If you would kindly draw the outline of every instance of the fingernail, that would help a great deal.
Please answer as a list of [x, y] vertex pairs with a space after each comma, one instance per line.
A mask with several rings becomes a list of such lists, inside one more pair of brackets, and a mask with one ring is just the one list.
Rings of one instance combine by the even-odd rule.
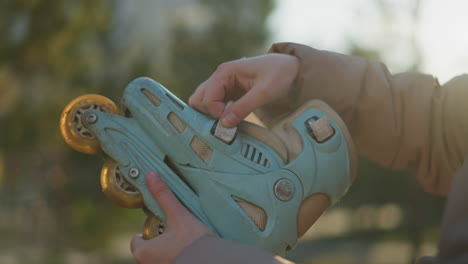
[[223, 117], [221, 121], [223, 126], [227, 128], [233, 127], [238, 120], [237, 116], [234, 113], [230, 112]]
[[160, 178], [159, 174], [154, 171], [148, 171], [146, 174], [147, 181], [150, 181], [152, 183], [156, 183], [159, 179]]

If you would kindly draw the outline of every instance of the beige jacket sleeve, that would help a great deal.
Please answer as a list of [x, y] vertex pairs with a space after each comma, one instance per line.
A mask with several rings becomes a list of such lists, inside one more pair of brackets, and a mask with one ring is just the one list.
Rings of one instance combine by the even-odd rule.
[[468, 157], [467, 155], [462, 169], [454, 176], [448, 196], [440, 236], [437, 255], [432, 257], [424, 257], [418, 260], [415, 264], [463, 264], [468, 263], [468, 210], [466, 210], [466, 202], [468, 199], [468, 192], [466, 192], [466, 188], [468, 185]]
[[300, 68], [295, 87], [288, 99], [268, 105], [258, 111], [259, 117], [268, 124], [272, 124], [284, 114], [295, 109], [306, 101], [312, 99], [321, 99], [337, 111], [345, 121], [360, 153], [388, 168], [402, 169], [407, 168], [416, 170], [419, 181], [426, 191], [435, 194], [446, 195], [453, 175], [462, 165], [464, 153], [468, 153], [468, 74], [457, 77], [440, 87], [436, 78], [429, 75], [414, 73], [391, 74], [383, 64], [370, 62], [362, 58], [318, 50], [302, 45], [290, 43], [280, 43], [272, 46], [269, 52], [289, 54], [297, 57], [300, 62]]

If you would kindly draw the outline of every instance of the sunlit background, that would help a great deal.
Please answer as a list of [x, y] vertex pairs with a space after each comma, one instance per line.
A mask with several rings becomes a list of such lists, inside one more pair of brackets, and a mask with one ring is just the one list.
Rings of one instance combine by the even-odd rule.
[[[99, 93], [119, 103], [123, 87], [136, 77], [148, 76], [162, 83], [183, 99], [187, 99], [197, 85], [209, 76], [217, 65], [225, 61], [264, 53], [273, 42], [294, 41], [322, 49], [361, 56], [385, 62], [393, 72], [421, 71], [433, 74], [443, 82], [468, 70], [468, 37], [466, 33], [468, 2], [461, 0], [438, 1], [434, 0], [331, 0], [327, 1], [307, 0], [170, 0], [136, 1], [50, 0], [9, 0], [0, 2], [0, 183], [0, 264], [32, 263], [134, 263], [128, 247], [131, 236], [140, 232], [145, 218], [141, 210], [131, 210], [119, 208], [106, 199], [100, 189], [99, 174], [103, 159], [99, 156], [89, 156], [72, 151], [62, 140], [58, 127], [59, 116], [64, 106], [74, 97], [87, 93]], [[385, 170], [361, 157], [358, 180], [344, 199], [320, 219], [287, 257], [299, 263], [347, 264], [352, 263], [409, 263], [418, 256], [435, 253], [444, 200], [424, 193], [417, 184], [411, 172]]]
[[449, 0], [445, 1], [429, 0], [395, 0], [391, 1], [349, 0], [312, 1], [308, 0], [290, 0], [286, 1], [276, 1], [275, 7], [268, 20], [272, 41], [289, 41], [308, 44], [318, 48], [347, 53], [355, 46], [365, 49], [376, 51], [385, 63], [395, 72], [407, 70], [415, 65], [422, 71], [435, 75], [443, 82], [458, 74], [465, 73], [468, 65], [468, 56], [466, 49], [468, 42], [468, 35], [464, 33], [468, 19], [466, 15], [468, 8], [468, 2], [461, 0]]

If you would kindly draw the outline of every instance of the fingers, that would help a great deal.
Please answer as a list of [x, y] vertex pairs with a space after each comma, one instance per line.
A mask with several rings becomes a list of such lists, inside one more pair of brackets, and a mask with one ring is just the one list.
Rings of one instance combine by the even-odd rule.
[[[221, 64], [208, 80], [200, 85], [189, 100], [189, 104], [196, 109], [200, 111], [208, 114], [217, 119], [221, 118], [223, 126], [230, 128], [236, 125], [250, 113], [259, 107], [287, 95], [289, 90], [292, 88], [299, 69], [299, 62], [297, 58], [291, 55], [277, 54], [270, 54], [228, 62]], [[230, 100], [238, 100], [226, 109], [226, 102]]]
[[[228, 127], [234, 127], [249, 114], [258, 107], [269, 100], [269, 96], [265, 88], [258, 85], [254, 88], [246, 72], [238, 69], [247, 67], [242, 67], [243, 61], [235, 61], [223, 64], [218, 69], [210, 78], [199, 86], [189, 100], [189, 104], [200, 111], [210, 114], [213, 117], [218, 119], [221, 118], [223, 126]], [[227, 99], [227, 93], [240, 93], [234, 89], [242, 90], [243, 95], [227, 109], [225, 109]]]
[[153, 247], [152, 246], [153, 240], [144, 240], [141, 235], [135, 235], [132, 239], [130, 243], [130, 247], [132, 255], [134, 256], [138, 264], [139, 263], [148, 263], [148, 261], [147, 260], [153, 258], [150, 256], [148, 256], [148, 249]]
[[236, 79], [238, 75], [242, 75], [239, 70], [240, 61], [234, 61], [221, 64], [211, 76], [197, 88], [193, 95], [189, 99], [189, 105], [194, 108], [200, 111], [208, 114], [215, 118], [219, 119], [222, 115], [226, 106], [226, 101], [230, 98], [227, 98], [230, 92], [238, 88], [242, 89], [244, 88], [236, 86]]
[[135, 235], [132, 239], [130, 243], [130, 248], [132, 254], [138, 263], [171, 263], [173, 262], [166, 259], [175, 257], [174, 253], [170, 252], [170, 249], [162, 250], [163, 246], [164, 248], [166, 238], [162, 238], [161, 236], [158, 236], [158, 239], [144, 240], [141, 235]]
[[[212, 86], [219, 87], [214, 83], [216, 83], [213, 79], [217, 77], [211, 76], [208, 80], [203, 83], [196, 89], [194, 93], [189, 99], [189, 105], [194, 108], [201, 112], [208, 114], [215, 118], [219, 118], [224, 110], [225, 105], [223, 99], [225, 94], [216, 95], [219, 99], [214, 98], [213, 101], [208, 101], [205, 97], [207, 88]], [[217, 88], [216, 91], [220, 91]]]
[[163, 212], [166, 217], [167, 226], [174, 224], [176, 224], [181, 217], [188, 213], [187, 209], [183, 206], [173, 193], [168, 186], [164, 181], [159, 174], [153, 171], [149, 171], [146, 175], [146, 183], [150, 192], [158, 202]]
[[194, 108], [200, 111], [208, 114], [215, 118], [219, 118], [223, 112], [225, 104], [224, 99], [225, 95], [223, 85], [224, 87], [223, 80], [218, 77], [219, 73], [215, 72], [212, 76], [198, 87], [194, 93], [189, 99], [189, 105]]
[[211, 235], [212, 233], [208, 228], [191, 214], [179, 201], [158, 173], [150, 170], [146, 175], [146, 183], [150, 192], [157, 201], [166, 217], [166, 226], [163, 233], [152, 239], [144, 240], [141, 234], [133, 237], [130, 243], [130, 248], [133, 255], [138, 263], [173, 263], [175, 258], [188, 246], [196, 240], [205, 235]]
[[227, 128], [230, 128], [235, 126], [257, 108], [269, 101], [269, 95], [263, 88], [259, 87], [260, 88], [250, 90], [249, 92], [238, 100], [231, 104], [225, 111], [221, 119], [222, 125]]

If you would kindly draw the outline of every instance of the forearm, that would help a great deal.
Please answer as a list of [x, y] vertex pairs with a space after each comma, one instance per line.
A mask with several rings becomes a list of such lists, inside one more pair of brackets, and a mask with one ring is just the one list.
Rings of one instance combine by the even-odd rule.
[[240, 263], [249, 264], [291, 264], [293, 263], [271, 253], [261, 249], [210, 236], [205, 236], [196, 241], [186, 249], [182, 253], [175, 261], [176, 264], [194, 264], [198, 263], [209, 264], [216, 264], [220, 263], [227, 264], [236, 264]]
[[[468, 150], [468, 105], [464, 102], [468, 97], [468, 76], [461, 76], [441, 87], [433, 77], [429, 75], [414, 73], [391, 74], [383, 64], [369, 62], [363, 58], [322, 51], [298, 44], [280, 43], [272, 46], [270, 52], [289, 54], [298, 57], [300, 65], [295, 87], [287, 100], [283, 100], [280, 108], [284, 111], [291, 111], [306, 101], [312, 99], [321, 99], [337, 111], [345, 121], [360, 153], [386, 167], [393, 168], [410, 168], [416, 170], [420, 182], [427, 191], [439, 194], [447, 194], [452, 175], [461, 167], [463, 156]], [[278, 112], [278, 105], [272, 104], [259, 109], [259, 114], [266, 123], [274, 123]]]

